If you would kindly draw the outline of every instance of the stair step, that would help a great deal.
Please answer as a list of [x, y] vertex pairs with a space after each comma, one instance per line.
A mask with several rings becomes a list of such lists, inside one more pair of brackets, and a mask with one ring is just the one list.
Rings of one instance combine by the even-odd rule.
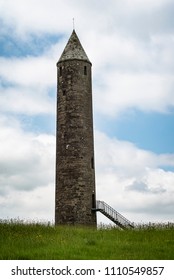
[[98, 201], [97, 199], [96, 204], [97, 207], [94, 209], [91, 210], [99, 211], [108, 218], [112, 221], [117, 225], [123, 229], [130, 228], [134, 228], [134, 227], [133, 223], [132, 223], [123, 216], [110, 206], [106, 203], [103, 201]]

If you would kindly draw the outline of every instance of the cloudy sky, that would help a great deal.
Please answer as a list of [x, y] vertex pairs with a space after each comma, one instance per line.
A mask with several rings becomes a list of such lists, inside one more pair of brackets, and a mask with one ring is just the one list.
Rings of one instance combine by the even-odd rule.
[[[71, 34], [73, 27], [72, 18], [75, 18], [75, 29], [87, 54], [93, 65], [93, 97], [97, 199], [105, 201], [132, 221], [137, 222], [174, 222], [174, 64], [174, 0], [63, 0], [0, 0], [0, 159], [0, 219], [9, 218], [15, 218], [44, 221], [54, 221], [55, 135], [56, 93], [56, 64]], [[98, 214], [98, 222], [107, 222], [102, 216]]]

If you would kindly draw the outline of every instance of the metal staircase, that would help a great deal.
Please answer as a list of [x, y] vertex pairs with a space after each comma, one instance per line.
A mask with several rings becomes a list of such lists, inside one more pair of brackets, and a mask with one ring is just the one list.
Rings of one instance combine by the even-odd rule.
[[123, 229], [134, 228], [134, 224], [128, 220], [114, 209], [103, 201], [96, 200], [96, 206], [95, 210], [94, 208], [91, 210], [98, 211], [99, 211], [108, 218], [112, 221], [118, 226]]

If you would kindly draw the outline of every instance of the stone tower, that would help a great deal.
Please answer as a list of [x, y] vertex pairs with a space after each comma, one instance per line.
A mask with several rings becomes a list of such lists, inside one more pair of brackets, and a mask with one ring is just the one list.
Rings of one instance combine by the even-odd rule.
[[95, 177], [94, 154], [93, 131], [92, 102], [92, 95], [91, 64], [79, 40], [74, 29], [69, 40], [57, 64], [57, 82], [58, 86], [57, 105], [57, 115], [56, 160], [56, 194], [55, 217], [55, 224], [90, 225], [96, 226], [96, 212], [91, 209], [95, 207], [96, 200], [95, 193]]

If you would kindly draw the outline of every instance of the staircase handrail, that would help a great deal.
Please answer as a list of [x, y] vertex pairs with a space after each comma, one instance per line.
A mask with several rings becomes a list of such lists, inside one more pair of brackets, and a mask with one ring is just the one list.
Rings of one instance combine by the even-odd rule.
[[105, 212], [115, 220], [119, 222], [123, 225], [128, 225], [133, 227], [133, 223], [131, 222], [118, 212], [113, 208], [103, 201], [97, 200], [96, 203], [96, 209], [100, 211], [100, 210]]

